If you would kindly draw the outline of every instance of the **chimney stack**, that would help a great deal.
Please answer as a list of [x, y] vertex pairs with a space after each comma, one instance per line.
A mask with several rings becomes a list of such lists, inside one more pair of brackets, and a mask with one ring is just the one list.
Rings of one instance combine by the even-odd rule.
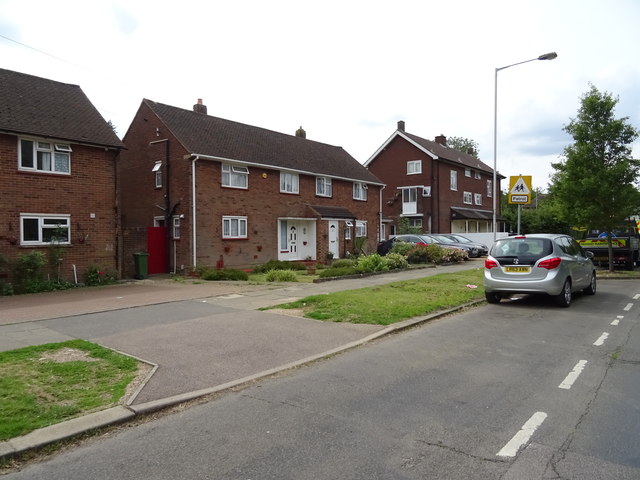
[[401, 120], [397, 122], [397, 129], [402, 132], [406, 131], [405, 130], [405, 122], [402, 120]]
[[306, 138], [306, 131], [300, 125], [300, 128], [296, 130], [295, 135], [296, 137], [305, 138]]
[[446, 147], [447, 145], [447, 140], [445, 136], [441, 134], [435, 137], [435, 142]]
[[202, 103], [202, 99], [200, 97], [197, 101], [197, 103], [193, 107], [194, 112], [203, 114], [207, 115], [207, 106]]

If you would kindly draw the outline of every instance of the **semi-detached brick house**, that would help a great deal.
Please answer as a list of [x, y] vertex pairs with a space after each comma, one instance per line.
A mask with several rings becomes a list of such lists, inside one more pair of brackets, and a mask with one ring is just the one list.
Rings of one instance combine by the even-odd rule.
[[296, 261], [310, 259], [324, 262], [330, 257], [339, 258], [354, 250], [361, 239], [366, 240], [366, 249], [375, 251], [379, 233], [382, 182], [342, 148], [310, 140], [301, 127], [293, 136], [208, 115], [200, 99], [191, 111], [144, 99], [141, 104], [123, 140], [128, 149], [122, 153], [118, 174], [127, 275], [135, 274], [134, 259], [136, 252], [147, 251], [149, 273], [194, 271], [197, 267], [228, 267], [245, 268], [272, 260]]
[[[446, 137], [439, 135], [433, 141], [405, 132], [405, 121], [399, 121], [397, 129], [369, 159], [364, 165], [386, 184], [382, 206], [383, 218], [382, 237], [396, 234], [401, 220], [405, 219], [408, 226], [417, 228], [426, 233], [464, 233], [491, 232], [493, 219], [493, 169], [469, 153], [461, 152], [447, 146]], [[496, 204], [498, 231], [503, 229], [504, 220], [500, 215], [500, 180], [505, 177], [498, 174], [496, 189], [498, 195]]]
[[86, 269], [91, 265], [101, 269], [118, 270], [118, 259], [115, 166], [119, 153], [124, 145], [82, 91], [80, 87], [0, 68], [0, 255], [11, 264], [22, 254], [38, 250], [46, 254], [53, 241], [63, 247], [62, 263], [56, 268], [63, 280], [83, 282]]

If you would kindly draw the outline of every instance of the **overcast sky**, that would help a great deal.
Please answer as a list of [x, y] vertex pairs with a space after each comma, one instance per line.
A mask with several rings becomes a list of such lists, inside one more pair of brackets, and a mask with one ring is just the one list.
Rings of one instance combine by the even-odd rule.
[[[498, 171], [505, 176], [532, 175], [534, 188], [545, 188], [554, 163], [572, 140], [562, 129], [577, 114], [581, 98], [590, 84], [619, 98], [616, 116], [628, 116], [633, 127], [640, 128], [640, 2], [633, 0], [480, 1], [476, 0], [421, 1], [325, 0], [321, 2], [278, 0], [182, 0], [178, 2], [137, 0], [0, 0], [0, 67], [79, 85], [105, 118], [113, 122], [122, 139], [143, 97], [190, 110], [200, 97], [211, 115], [290, 134], [302, 125], [310, 139], [342, 147], [363, 164], [396, 129], [398, 120], [405, 120], [407, 132], [432, 140], [438, 135], [466, 137], [479, 143], [481, 161], [493, 167], [494, 83], [495, 69], [555, 51], [559, 57], [551, 61], [533, 61], [498, 72]], [[634, 144], [634, 156], [640, 156], [640, 148]]]

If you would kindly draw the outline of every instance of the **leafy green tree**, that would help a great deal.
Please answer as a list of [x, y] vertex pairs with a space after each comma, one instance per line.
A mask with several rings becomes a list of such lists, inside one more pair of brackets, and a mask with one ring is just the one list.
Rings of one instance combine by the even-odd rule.
[[479, 155], [479, 150], [478, 143], [474, 140], [462, 137], [455, 136], [447, 138], [447, 146], [461, 152], [468, 153], [476, 157], [480, 156]]
[[[531, 205], [523, 205], [521, 209], [521, 217], [520, 221], [521, 229], [521, 233], [525, 234], [530, 233], [572, 233], [571, 226], [567, 221], [563, 219], [561, 208], [555, 200], [552, 195], [543, 193], [540, 189], [534, 189], [532, 201]], [[518, 205], [508, 203], [508, 192], [504, 191], [501, 197], [502, 215], [510, 226], [510, 230], [515, 232], [517, 229], [517, 215]]]
[[[640, 206], [640, 194], [636, 186], [640, 163], [637, 159], [632, 158], [631, 144], [638, 138], [639, 132], [628, 123], [628, 117], [615, 118], [614, 109], [619, 100], [606, 92], [602, 93], [592, 84], [590, 90], [581, 97], [581, 103], [577, 117], [571, 120], [563, 129], [573, 137], [574, 143], [564, 149], [564, 160], [551, 164], [555, 171], [551, 178], [550, 192], [561, 207], [561, 212], [565, 220], [577, 227], [597, 228], [609, 232], [622, 225], [629, 216], [637, 213]], [[610, 234], [608, 238], [609, 252], [609, 269], [613, 271], [613, 253]]]

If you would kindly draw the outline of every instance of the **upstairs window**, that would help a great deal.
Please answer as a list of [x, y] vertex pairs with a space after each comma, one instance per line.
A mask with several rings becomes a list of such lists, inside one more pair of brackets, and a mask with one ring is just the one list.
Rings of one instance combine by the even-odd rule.
[[285, 193], [291, 193], [295, 194], [299, 193], [299, 175], [294, 173], [280, 172], [280, 192]]
[[363, 183], [358, 182], [354, 182], [353, 185], [353, 199], [357, 200], [366, 201], [367, 199], [367, 185]]
[[475, 171], [474, 178], [479, 180], [480, 179], [482, 178], [480, 173], [479, 171]]
[[70, 244], [70, 215], [64, 215], [26, 214], [20, 214], [21, 236], [21, 245], [48, 245], [53, 243], [64, 244]]
[[469, 168], [465, 168], [465, 177], [471, 177], [472, 175], [471, 169]]
[[159, 161], [158, 162], [157, 161], [152, 169], [153, 174], [154, 172], [155, 184], [155, 188], [161, 188], [162, 186], [162, 173], [161, 169], [162, 163], [163, 162]]
[[19, 146], [19, 170], [34, 171], [61, 174], [70, 174], [70, 155], [72, 150], [69, 144], [39, 141], [30, 139], [20, 139]]
[[487, 197], [490, 198], [492, 197], [493, 193], [493, 187], [492, 180], [487, 180]]
[[325, 177], [316, 177], [316, 196], [332, 197], [332, 182], [331, 178]]
[[234, 188], [248, 189], [248, 178], [249, 172], [247, 166], [239, 166], [227, 164], [222, 164], [222, 186]]
[[421, 168], [422, 164], [421, 160], [415, 160], [411, 161], [407, 161], [407, 175], [418, 174], [422, 173], [422, 169]]
[[457, 171], [455, 170], [451, 170], [450, 173], [450, 190], [457, 191]]
[[474, 201], [475, 205], [482, 205], [482, 195], [478, 193], [475, 193], [474, 196]]
[[465, 192], [467, 191], [463, 192], [463, 202], [466, 204], [471, 204], [472, 202], [472, 193], [470, 192]]

